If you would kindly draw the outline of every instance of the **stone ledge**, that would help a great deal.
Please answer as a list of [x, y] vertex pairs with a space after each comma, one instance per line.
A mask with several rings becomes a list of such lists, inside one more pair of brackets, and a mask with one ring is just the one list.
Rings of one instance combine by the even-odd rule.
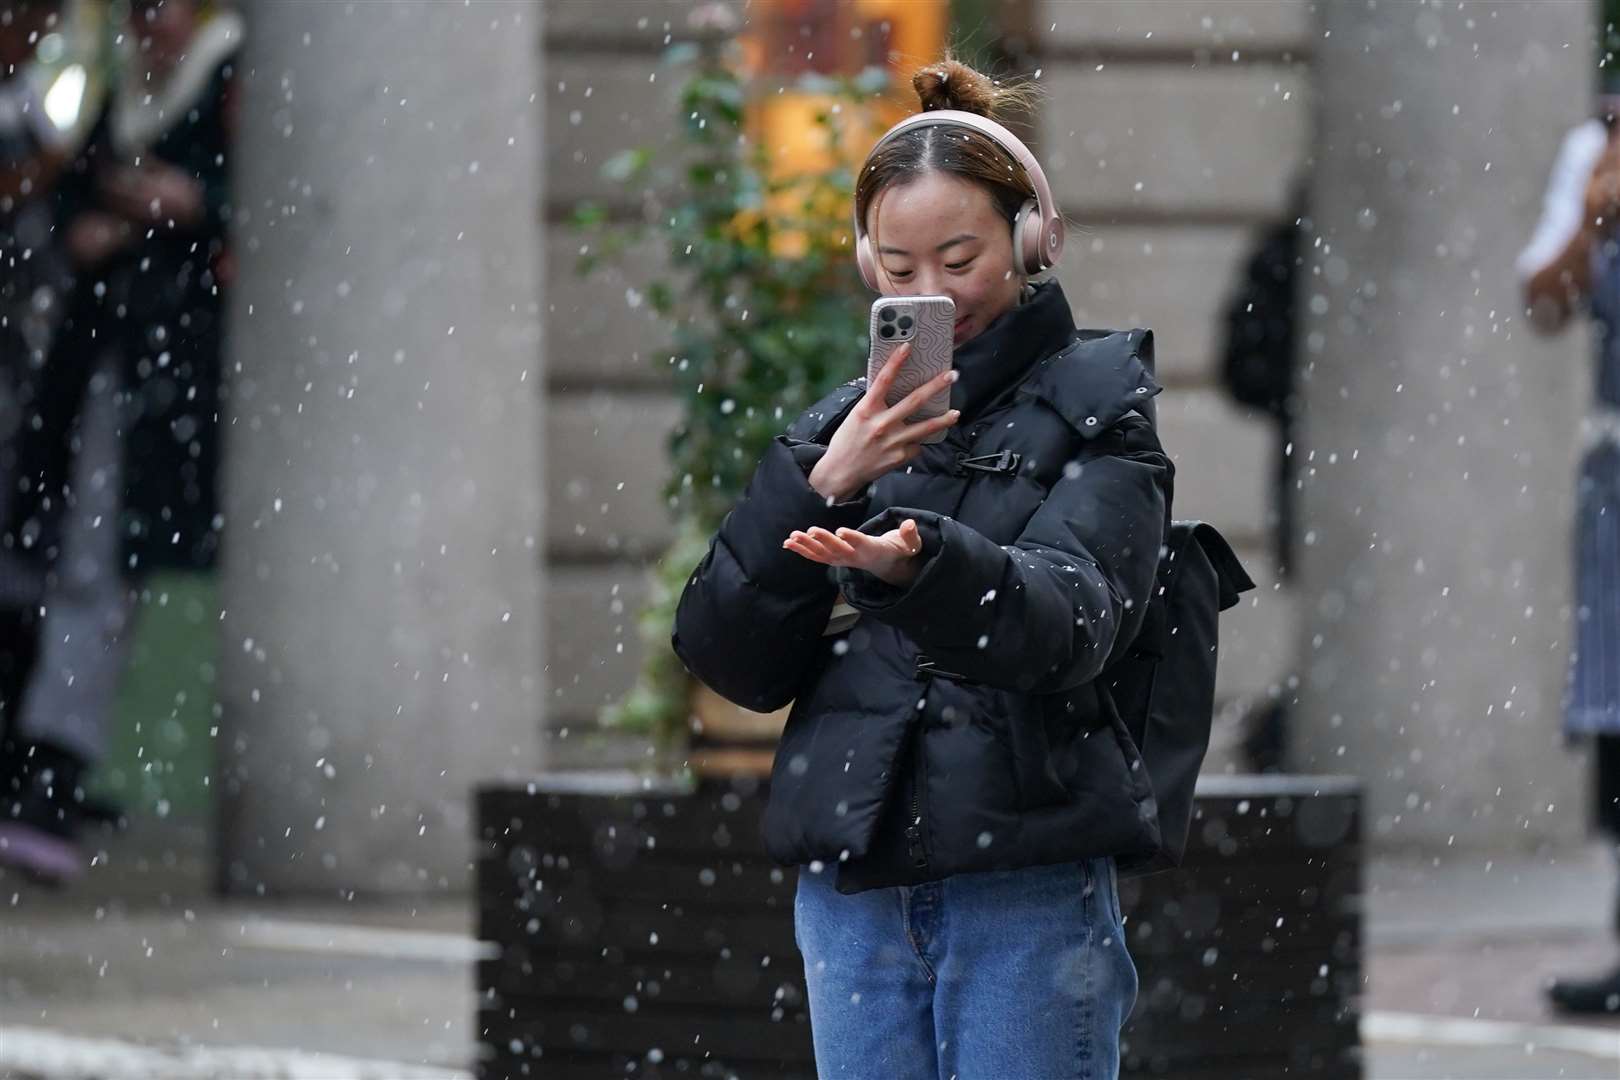
[[1037, 4], [1031, 18], [1040, 52], [1056, 49], [1107, 49], [1112, 52], [1216, 49], [1273, 52], [1289, 50], [1304, 52], [1314, 43], [1312, 6], [1303, 0], [1127, 0], [1080, 3], [1045, 1]]

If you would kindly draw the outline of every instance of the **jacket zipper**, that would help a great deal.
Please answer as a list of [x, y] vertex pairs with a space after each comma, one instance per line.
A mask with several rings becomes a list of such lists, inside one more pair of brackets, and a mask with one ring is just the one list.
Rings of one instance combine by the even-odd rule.
[[912, 813], [912, 819], [906, 830], [908, 849], [914, 868], [925, 869], [928, 864], [927, 856], [922, 845], [920, 825], [921, 821], [921, 812], [914, 794], [911, 807]]

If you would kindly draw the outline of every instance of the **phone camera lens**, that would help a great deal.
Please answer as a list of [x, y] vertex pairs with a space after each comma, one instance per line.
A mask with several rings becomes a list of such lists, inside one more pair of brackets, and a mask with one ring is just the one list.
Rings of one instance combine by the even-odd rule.
[[880, 335], [884, 338], [892, 338], [896, 333], [894, 326], [885, 324], [879, 328]]
[[907, 330], [911, 328], [913, 324], [913, 319], [909, 316], [904, 316], [899, 319], [898, 324], [901, 330]]
[[885, 322], [892, 322], [895, 318], [895, 309], [887, 307], [880, 310], [880, 319]]

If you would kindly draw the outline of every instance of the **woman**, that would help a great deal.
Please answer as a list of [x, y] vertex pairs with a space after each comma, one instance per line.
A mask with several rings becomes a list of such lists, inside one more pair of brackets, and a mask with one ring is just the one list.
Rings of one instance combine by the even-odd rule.
[[[679, 606], [673, 645], [691, 672], [733, 701], [759, 711], [795, 703], [777, 752], [764, 828], [768, 851], [783, 865], [800, 865], [795, 932], [804, 957], [818, 1071], [822, 1077], [1115, 1077], [1119, 1031], [1136, 996], [1137, 976], [1123, 939], [1113, 857], [1153, 847], [1152, 803], [1135, 749], [1098, 675], [1137, 633], [1170, 515], [1172, 468], [1143, 412], [1153, 394], [1151, 333], [1077, 331], [1059, 284], [1025, 280], [1057, 258], [1063, 228], [1038, 166], [1010, 133], [970, 122], [1019, 94], [950, 59], [914, 77], [926, 118], [901, 122], [869, 155], [856, 189], [857, 249], [866, 279], [886, 295], [948, 294], [958, 310], [954, 368], [889, 409], [884, 403], [901, 351], [869, 389], [848, 385], [814, 406], [773, 443], [688, 584]], [[903, 420], [947, 384], [953, 407], [943, 417], [909, 426]], [[828, 624], [838, 593], [859, 617]]]

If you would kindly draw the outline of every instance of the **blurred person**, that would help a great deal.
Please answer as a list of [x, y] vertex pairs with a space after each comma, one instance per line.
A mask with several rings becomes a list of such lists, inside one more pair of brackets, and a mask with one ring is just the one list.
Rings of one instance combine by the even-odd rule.
[[[62, 0], [5, 0], [0, 5], [0, 522], [4, 517], [11, 485], [3, 480], [15, 469], [15, 435], [21, 423], [23, 399], [33, 396], [28, 378], [43, 366], [50, 322], [47, 314], [54, 306], [52, 189], [66, 157], [65, 138], [50, 118], [29, 69], [40, 40], [62, 18]], [[7, 565], [0, 551], [0, 590], [22, 595], [15, 568]], [[4, 682], [0, 680], [0, 710], [4, 709]]]
[[[1057, 261], [1062, 225], [1037, 161], [1009, 131], [985, 124], [1014, 91], [951, 59], [913, 77], [922, 110], [880, 138], [857, 175], [855, 249], [866, 282], [884, 296], [947, 295], [955, 302], [954, 366], [888, 406], [905, 345], [864, 391], [852, 383], [812, 407], [772, 444], [687, 585], [678, 606], [673, 647], [692, 673], [735, 703], [766, 712], [795, 701], [778, 748], [763, 831], [775, 862], [799, 866], [794, 925], [806, 972], [817, 1071], [822, 1077], [991, 1077], [1034, 1080], [1118, 1076], [1120, 1032], [1139, 989], [1119, 907], [1116, 860], [1145, 839], [1126, 754], [1115, 737], [1095, 732], [1115, 709], [1097, 675], [1142, 626], [1168, 524], [1173, 468], [1144, 412], [1153, 394], [1151, 333], [1078, 330], [1058, 280], [1028, 280]], [[904, 419], [941, 391], [953, 408], [911, 425]], [[830, 623], [840, 591], [857, 621]]]
[[[1568, 742], [1591, 741], [1595, 768], [1594, 823], [1611, 845], [1620, 867], [1620, 235], [1615, 228], [1620, 200], [1620, 74], [1604, 70], [1596, 117], [1572, 129], [1563, 140], [1547, 187], [1540, 223], [1515, 264], [1532, 325], [1546, 335], [1560, 331], [1583, 306], [1591, 314], [1595, 360], [1594, 401], [1581, 427], [1584, 446], [1578, 475], [1574, 562], [1575, 628], [1568, 682], [1563, 707], [1563, 727]], [[1573, 1013], [1620, 1014], [1620, 967], [1592, 977], [1556, 979], [1547, 993], [1556, 1008]], [[1613, 925], [1620, 934], [1620, 898], [1617, 894]]]
[[132, 51], [83, 152], [63, 171], [58, 220], [76, 277], [19, 453], [22, 488], [3, 540], [32, 557], [44, 572], [43, 621], [13, 612], [12, 623], [37, 623], [26, 681], [0, 752], [0, 770], [9, 770], [8, 797], [0, 815], [0, 859], [55, 882], [73, 878], [84, 869], [78, 839], [88, 813], [83, 777], [102, 752], [140, 582], [153, 569], [207, 569], [215, 563], [220, 523], [215, 494], [222, 324], [230, 267], [226, 238], [236, 54], [243, 34], [240, 17], [199, 0], [132, 0], [128, 38]]
[[[8, 518], [16, 485], [19, 445], [31, 407], [41, 393], [46, 353], [58, 314], [65, 274], [54, 238], [55, 185], [68, 154], [65, 136], [50, 119], [33, 71], [39, 43], [64, 17], [63, 0], [0, 0], [0, 524]], [[0, 546], [0, 610], [16, 617], [0, 617], [0, 737], [8, 732], [31, 662], [40, 579], [6, 546]], [[11, 771], [4, 743], [0, 741], [0, 797], [8, 790]]]
[[[1274, 423], [1276, 433], [1272, 485], [1273, 547], [1278, 578], [1285, 582], [1293, 575], [1293, 533], [1296, 483], [1293, 450], [1299, 404], [1296, 391], [1297, 279], [1303, 260], [1307, 188], [1303, 179], [1294, 183], [1289, 208], [1282, 218], [1266, 226], [1245, 260], [1242, 272], [1226, 306], [1221, 380], [1230, 397], [1238, 404], [1264, 414]], [[1284, 771], [1288, 750], [1288, 700], [1279, 694], [1259, 704], [1250, 715], [1242, 746], [1249, 768], [1260, 773]]]
[[[51, 120], [31, 70], [39, 41], [61, 21], [64, 0], [3, 0], [0, 4], [0, 522], [4, 519], [15, 462], [15, 435], [22, 421], [23, 401], [34, 394], [29, 379], [42, 368], [63, 280], [53, 235], [54, 184], [67, 158], [67, 138]], [[0, 551], [0, 594], [24, 595], [15, 567], [8, 565]], [[6, 697], [0, 688], [0, 711]]]

